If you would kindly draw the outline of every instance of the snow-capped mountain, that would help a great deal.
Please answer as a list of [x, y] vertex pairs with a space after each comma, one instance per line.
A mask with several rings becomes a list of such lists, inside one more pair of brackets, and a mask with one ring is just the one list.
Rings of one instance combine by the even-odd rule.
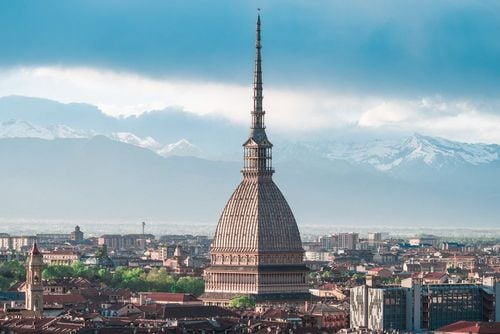
[[192, 144], [186, 139], [182, 139], [175, 143], [166, 145], [161, 149], [156, 152], [160, 155], [166, 157], [174, 155], [181, 156], [192, 156], [199, 157], [203, 156], [202, 151], [200, 148]]
[[[446, 166], [450, 167], [464, 165], [481, 165], [500, 160], [500, 145], [495, 145], [462, 143], [435, 137], [424, 136], [419, 134], [415, 134], [409, 137], [398, 140], [374, 140], [363, 142], [320, 141], [300, 142], [290, 145], [279, 145], [276, 154], [277, 160], [285, 160], [289, 158], [306, 157], [309, 163], [314, 163], [314, 159], [341, 160], [354, 165], [370, 166], [381, 172], [392, 172], [420, 164], [437, 169], [441, 169]], [[163, 157], [175, 156], [187, 156], [202, 157], [206, 156], [200, 147], [193, 144], [186, 139], [182, 139], [170, 144], [162, 144], [151, 136], [140, 137], [131, 132], [121, 132], [101, 133], [91, 130], [75, 129], [63, 124], [41, 126], [22, 120], [10, 120], [0, 123], [0, 138], [38, 138], [48, 140], [60, 138], [91, 138], [97, 135], [103, 135], [113, 140], [148, 149]]]
[[89, 138], [98, 134], [94, 131], [90, 130], [76, 130], [61, 124], [53, 125], [45, 127], [32, 124], [22, 120], [11, 120], [0, 123], [0, 138], [38, 138], [48, 140], [52, 140], [58, 138]]
[[176, 155], [179, 156], [192, 156], [201, 157], [203, 154], [200, 148], [192, 144], [186, 139], [182, 139], [174, 143], [163, 145], [150, 136], [142, 138], [130, 132], [113, 132], [109, 134], [101, 134], [92, 130], [78, 130], [62, 124], [43, 126], [36, 125], [22, 120], [11, 120], [0, 123], [0, 138], [35, 138], [47, 140], [76, 138], [78, 139], [94, 137], [98, 135], [103, 135], [113, 140], [144, 148], [148, 149], [164, 157]]
[[145, 137], [146, 138], [141, 138], [132, 133], [128, 132], [115, 132], [107, 136], [111, 139], [122, 142], [156, 151], [162, 148], [162, 145], [153, 138], [149, 136]]
[[409, 164], [423, 163], [428, 166], [439, 169], [445, 166], [464, 164], [478, 165], [500, 160], [500, 146], [496, 145], [461, 143], [440, 138], [424, 136], [419, 134], [415, 134], [409, 137], [398, 141], [392, 140], [377, 140], [360, 143], [353, 143], [331, 142], [321, 143], [315, 142], [302, 144], [310, 150], [329, 160], [344, 160], [357, 165], [366, 164], [371, 166], [380, 171], [390, 171]]

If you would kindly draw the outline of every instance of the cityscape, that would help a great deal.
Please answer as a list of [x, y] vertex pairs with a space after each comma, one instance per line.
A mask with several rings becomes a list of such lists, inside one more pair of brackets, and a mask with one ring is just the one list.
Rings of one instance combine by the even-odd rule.
[[[48, 7], [23, 2], [0, 5], [0, 15], [14, 32], [0, 32], [6, 42], [5, 60], [0, 56], [0, 126], [1, 185], [0, 226], [0, 333], [201, 333], [335, 333], [339, 334], [418, 333], [500, 333], [500, 147], [500, 121], [494, 111], [497, 93], [475, 92], [473, 85], [499, 84], [486, 73], [496, 70], [500, 53], [477, 42], [483, 25], [500, 33], [500, 26], [482, 11], [500, 9], [494, 4], [407, 3], [423, 15], [415, 17], [407, 8], [393, 8], [394, 2], [378, 0], [373, 3], [284, 4], [214, 2], [214, 8], [201, 3], [79, 2], [65, 4], [47, 1]], [[379, 62], [382, 70], [392, 48], [400, 49], [383, 76], [388, 80], [368, 89], [372, 94], [380, 89], [400, 94], [398, 107], [385, 100], [342, 126], [329, 124], [348, 120], [369, 101], [347, 102], [348, 91], [337, 90], [339, 105], [314, 93], [316, 102], [296, 93], [276, 93], [276, 82], [294, 79], [294, 73], [281, 73], [272, 68], [294, 57], [276, 61], [274, 50], [294, 54], [281, 44], [298, 43], [294, 50], [303, 63], [324, 62], [315, 52], [346, 52], [319, 43], [327, 35], [309, 29], [330, 28], [347, 49], [357, 40], [343, 41], [356, 20], [335, 14], [335, 9], [370, 21], [370, 28], [355, 24], [362, 34], [373, 28], [373, 41], [353, 50]], [[440, 51], [448, 56], [453, 75], [439, 66], [433, 79], [424, 71], [430, 62], [419, 50], [429, 46], [421, 40], [437, 33], [439, 40], [454, 46]], [[18, 44], [25, 32], [19, 25], [32, 10], [50, 18], [56, 8], [79, 24], [62, 17], [68, 31], [53, 28], [48, 20], [38, 33], [27, 20], [29, 42]], [[176, 49], [191, 50], [189, 29], [204, 33], [196, 50], [206, 49], [207, 64], [199, 65], [188, 52], [177, 59]], [[434, 93], [415, 104], [401, 100], [422, 90], [409, 84], [406, 93], [399, 91], [410, 73]], [[113, 33], [130, 32], [127, 37], [105, 40], [108, 30], [98, 31], [89, 45], [86, 39], [95, 32], [86, 25], [106, 17]], [[228, 114], [214, 101], [221, 97], [232, 106], [251, 106], [241, 121]], [[453, 58], [460, 44], [452, 36], [462, 29], [469, 35], [456, 37], [467, 46], [481, 44], [481, 50], [463, 54], [460, 62]], [[425, 30], [434, 17], [429, 9], [453, 16], [452, 24]], [[400, 39], [413, 41], [405, 56], [393, 33], [400, 26], [414, 34]], [[177, 68], [155, 73], [159, 54], [179, 63]], [[129, 55], [113, 54], [133, 42], [144, 42], [148, 33], [155, 36]], [[364, 86], [339, 66], [338, 72], [345, 85]], [[183, 69], [186, 64], [205, 77], [195, 84]], [[413, 66], [405, 75], [388, 70], [407, 62]], [[208, 68], [227, 64], [230, 73], [247, 79], [227, 79], [227, 72]], [[276, 29], [286, 31], [289, 20], [296, 24], [287, 36], [276, 39]], [[345, 66], [364, 65], [360, 57], [339, 60]], [[155, 91], [164, 91], [173, 102], [162, 106]], [[300, 64], [295, 64], [305, 86], [311, 86]], [[245, 57], [236, 46], [223, 47], [227, 41], [244, 44]], [[217, 19], [236, 23], [239, 27], [217, 26]], [[245, 80], [252, 85], [230, 86], [231, 80]], [[401, 22], [390, 17], [399, 13], [412, 20]], [[166, 36], [151, 28], [167, 24]], [[263, 85], [270, 72], [270, 95]], [[119, 90], [110, 94], [110, 77]], [[183, 80], [167, 83], [168, 74]], [[470, 20], [478, 24], [478, 30], [469, 30]], [[173, 46], [157, 45], [163, 37]], [[451, 82], [462, 72], [463, 83]], [[91, 106], [94, 95], [104, 100]], [[251, 31], [233, 39], [240, 29]], [[301, 42], [315, 48], [303, 51]], [[273, 115], [275, 106], [291, 109], [278, 111]], [[329, 77], [330, 67], [319, 71]], [[483, 62], [492, 66], [483, 73]], [[412, 68], [422, 66], [418, 76]], [[53, 56], [51, 46], [61, 53]], [[340, 21], [330, 27], [333, 17]], [[48, 44], [38, 43], [48, 36]], [[19, 57], [11, 57], [19, 47]]]

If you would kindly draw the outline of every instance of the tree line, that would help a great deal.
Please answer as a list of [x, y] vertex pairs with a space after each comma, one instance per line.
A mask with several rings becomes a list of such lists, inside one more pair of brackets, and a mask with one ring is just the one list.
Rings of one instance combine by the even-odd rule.
[[[88, 267], [77, 261], [70, 265], [46, 265], [42, 272], [42, 278], [46, 280], [59, 279], [75, 277], [79, 277], [87, 279], [92, 282], [100, 282], [104, 283], [108, 286], [116, 288], [127, 288], [135, 292], [144, 291], [190, 293], [196, 296], [201, 295], [204, 291], [204, 282], [202, 278], [188, 277], [181, 277], [168, 273], [164, 268], [147, 270], [140, 268], [118, 267], [114, 269], [92, 267]], [[26, 273], [24, 263], [17, 261], [9, 261], [0, 264], [0, 289], [5, 290], [17, 282], [25, 280]]]

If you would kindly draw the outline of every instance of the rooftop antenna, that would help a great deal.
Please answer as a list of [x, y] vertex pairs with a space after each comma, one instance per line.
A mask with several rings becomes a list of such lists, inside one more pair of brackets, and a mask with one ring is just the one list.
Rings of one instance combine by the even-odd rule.
[[145, 230], [145, 226], [146, 224], [143, 220], [142, 225], [142, 235], [144, 244], [144, 248], [146, 249], [146, 245]]

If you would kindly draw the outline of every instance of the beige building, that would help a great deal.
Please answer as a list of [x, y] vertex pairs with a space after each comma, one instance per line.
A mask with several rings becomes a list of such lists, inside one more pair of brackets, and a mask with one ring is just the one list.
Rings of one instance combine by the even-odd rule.
[[107, 234], [102, 236], [98, 238], [98, 245], [101, 246], [106, 245], [109, 250], [119, 250], [135, 248], [145, 248], [148, 242], [154, 239], [154, 235], [150, 234], [131, 234], [123, 235]]
[[368, 237], [367, 238], [368, 242], [368, 246], [373, 248], [378, 247], [382, 244], [382, 233], [378, 232], [370, 232], [372, 233], [368, 233]]
[[0, 250], [7, 250], [11, 249], [10, 246], [10, 238], [9, 234], [3, 233], [1, 233], [0, 236]]
[[71, 265], [72, 263], [80, 260], [80, 253], [68, 250], [55, 250], [55, 251], [43, 253], [43, 260], [44, 264], [55, 265]]
[[0, 238], [0, 248], [14, 250], [19, 252], [28, 249], [38, 240], [35, 236], [10, 236], [7, 234], [3, 234]]
[[380, 267], [377, 267], [367, 270], [367, 275], [368, 275], [381, 278], [390, 278], [392, 277], [392, 273], [389, 269]]
[[337, 235], [338, 245], [338, 249], [350, 250], [354, 250], [358, 248], [357, 247], [359, 239], [359, 234], [357, 233], [338, 233]]
[[286, 200], [272, 178], [274, 171], [272, 164], [272, 145], [266, 134], [264, 122], [263, 95], [261, 61], [260, 16], [257, 21], [254, 87], [254, 106], [251, 115], [250, 136], [244, 144], [244, 156], [243, 179], [227, 203], [218, 222], [211, 249], [211, 266], [205, 270], [205, 293], [202, 297], [205, 304], [226, 305], [233, 298], [244, 295], [249, 296], [257, 302], [287, 302], [303, 300], [309, 296], [307, 280], [308, 270], [303, 261], [304, 253], [298, 228], [292, 212]]
[[316, 289], [310, 289], [311, 294], [312, 294], [321, 298], [335, 298], [338, 300], [344, 300], [347, 298], [346, 294], [333, 283], [327, 283], [323, 285]]
[[323, 251], [306, 251], [305, 254], [305, 259], [308, 261], [330, 261], [332, 256], [331, 255], [329, 252]]

